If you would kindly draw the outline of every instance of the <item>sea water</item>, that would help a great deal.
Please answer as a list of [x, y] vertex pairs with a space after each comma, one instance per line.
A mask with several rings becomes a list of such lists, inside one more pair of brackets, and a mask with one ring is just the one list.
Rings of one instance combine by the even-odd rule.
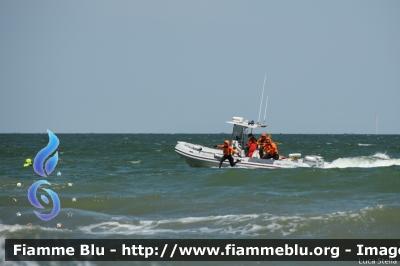
[[[230, 138], [228, 134], [56, 134], [61, 142], [57, 148], [59, 159], [55, 169], [46, 179], [36, 174], [32, 167], [23, 167], [26, 158], [34, 159], [35, 155], [48, 144], [48, 134], [0, 134], [0, 238], [4, 244], [4, 238], [92, 238], [96, 239], [117, 238], [168, 238], [210, 239], [227, 238], [237, 239], [306, 238], [400, 238], [400, 135], [306, 135], [272, 134], [273, 140], [278, 143], [279, 154], [287, 156], [291, 153], [323, 156], [326, 162], [332, 162], [323, 169], [313, 168], [279, 169], [203, 168], [192, 168], [173, 150], [178, 140], [211, 147]], [[53, 205], [40, 211], [30, 204], [27, 195], [29, 187], [35, 182], [43, 178], [52, 184], [47, 186], [60, 196], [61, 210], [56, 217], [48, 221], [42, 221], [32, 212], [50, 213]], [[47, 193], [39, 189], [37, 195]]]

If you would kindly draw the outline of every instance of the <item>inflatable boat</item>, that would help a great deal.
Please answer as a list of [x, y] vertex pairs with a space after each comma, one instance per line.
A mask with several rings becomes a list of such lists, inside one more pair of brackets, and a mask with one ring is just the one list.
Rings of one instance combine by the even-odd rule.
[[[284, 168], [311, 167], [324, 168], [324, 157], [313, 155], [307, 155], [302, 157], [300, 153], [291, 153], [288, 158], [281, 158], [278, 160], [261, 158], [258, 151], [253, 152], [253, 156], [248, 158], [246, 148], [248, 130], [268, 126], [265, 124], [255, 123], [252, 121], [245, 120], [241, 117], [233, 117], [232, 121], [228, 121], [229, 124], [233, 124], [232, 139], [231, 143], [232, 147], [238, 151], [241, 156], [241, 159], [236, 155], [233, 156], [234, 160], [239, 159], [241, 160], [233, 167], [248, 168], [258, 168], [277, 169]], [[218, 167], [223, 154], [221, 149], [209, 148], [198, 144], [194, 144], [186, 142], [179, 141], [175, 147], [175, 151], [192, 167]], [[228, 160], [225, 160], [221, 167], [231, 167]]]

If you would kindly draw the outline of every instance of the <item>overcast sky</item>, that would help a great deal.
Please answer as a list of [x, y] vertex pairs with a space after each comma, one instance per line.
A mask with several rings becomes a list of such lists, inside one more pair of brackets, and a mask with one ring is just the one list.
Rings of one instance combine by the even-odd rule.
[[[379, 134], [400, 134], [400, 1], [357, 1], [252, 1], [216, 0], [148, 1], [80, 1], [18, 1], [0, 0], [0, 133], [46, 133], [47, 129], [59, 133], [209, 133], [231, 132], [231, 125], [224, 123], [235, 116], [258, 120], [263, 81], [266, 74], [264, 100], [268, 94], [267, 133], [349, 133], [374, 134], [376, 112], [379, 118]], [[264, 107], [261, 116], [263, 121]]]

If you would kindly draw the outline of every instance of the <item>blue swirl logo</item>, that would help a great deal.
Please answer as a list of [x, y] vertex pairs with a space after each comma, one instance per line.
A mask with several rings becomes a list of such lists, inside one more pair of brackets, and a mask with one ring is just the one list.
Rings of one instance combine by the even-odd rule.
[[[60, 201], [58, 195], [53, 191], [49, 189], [41, 188], [44, 190], [49, 194], [51, 198], [54, 203], [53, 210], [50, 214], [42, 214], [36, 211], [33, 212], [37, 215], [37, 217], [43, 220], [49, 220], [53, 218], [59, 213], [60, 209]], [[40, 180], [36, 182], [29, 188], [28, 193], [28, 198], [30, 202], [34, 207], [42, 209], [44, 208], [39, 202], [36, 197], [36, 193], [39, 186], [43, 184], [46, 184], [51, 185], [48, 181], [44, 180]], [[48, 198], [44, 195], [42, 195], [41, 198], [47, 205], [49, 202]]]
[[[46, 158], [54, 152], [57, 148], [59, 144], [59, 140], [50, 130], [46, 130], [49, 136], [49, 142], [47, 146], [46, 147], [39, 151], [34, 160], [33, 168], [37, 174], [43, 176], [43, 177], [47, 177], [43, 169], [43, 164]], [[58, 152], [56, 152], [54, 156], [48, 159], [45, 165], [45, 167], [47, 175], [50, 175], [51, 173], [54, 169], [58, 161]]]
[[[43, 168], [43, 165], [47, 157], [51, 155], [57, 148], [59, 144], [59, 141], [55, 134], [53, 134], [50, 130], [46, 130], [49, 136], [49, 142], [47, 146], [38, 152], [34, 160], [33, 168], [37, 174], [41, 176], [46, 177], [53, 171], [57, 164], [58, 160], [58, 152], [57, 152], [45, 162], [45, 172]], [[58, 196], [55, 192], [50, 189], [41, 188], [49, 194], [54, 204], [52, 212], [49, 214], [42, 214], [36, 211], [34, 211], [38, 218], [46, 221], [56, 217], [60, 210], [60, 201]], [[44, 180], [40, 180], [31, 185], [28, 191], [28, 198], [31, 204], [35, 207], [40, 209], [44, 208], [39, 202], [36, 196], [36, 193], [39, 186], [43, 184], [51, 185], [48, 181]], [[42, 195], [41, 198], [44, 203], [48, 204], [49, 202], [48, 198], [44, 195]]]

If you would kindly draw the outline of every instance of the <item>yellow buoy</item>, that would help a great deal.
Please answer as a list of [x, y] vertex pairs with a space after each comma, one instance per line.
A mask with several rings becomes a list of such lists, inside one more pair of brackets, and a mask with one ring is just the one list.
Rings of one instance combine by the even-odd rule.
[[27, 158], [25, 163], [24, 166], [25, 167], [33, 165], [32, 164], [32, 160], [29, 158]]

